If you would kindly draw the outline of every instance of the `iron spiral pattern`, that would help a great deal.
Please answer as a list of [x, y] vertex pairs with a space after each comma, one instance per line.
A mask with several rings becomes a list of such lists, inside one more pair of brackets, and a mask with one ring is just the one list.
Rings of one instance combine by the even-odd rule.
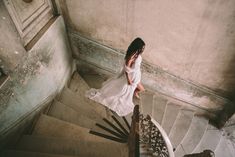
[[149, 115], [145, 116], [142, 114], [140, 114], [139, 121], [140, 126], [139, 130], [140, 140], [140, 144], [142, 144], [146, 145], [148, 150], [153, 156], [164, 157], [169, 157], [169, 152], [168, 152], [166, 144], [160, 132], [156, 126], [152, 123], [151, 118]]

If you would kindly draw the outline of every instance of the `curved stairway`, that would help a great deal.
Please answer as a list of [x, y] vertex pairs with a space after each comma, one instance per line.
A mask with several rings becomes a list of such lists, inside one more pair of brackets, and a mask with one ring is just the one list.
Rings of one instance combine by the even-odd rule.
[[[56, 97], [47, 113], [41, 114], [34, 127], [32, 134], [23, 136], [19, 141], [14, 149], [4, 150], [0, 155], [3, 157], [73, 157], [111, 157], [109, 156], [118, 157], [127, 157], [128, 155], [127, 135], [129, 127], [125, 121], [103, 106], [96, 103], [84, 97], [84, 92], [90, 88], [83, 79], [76, 72], [67, 87], [64, 88], [61, 94]], [[127, 134], [122, 130], [127, 130]], [[130, 116], [128, 120], [130, 122]], [[114, 130], [118, 128], [120, 130]]]
[[[195, 112], [195, 108], [182, 102], [180, 102], [154, 92], [148, 91], [141, 94], [140, 104], [141, 108], [141, 112], [145, 115], [149, 115], [157, 121], [163, 128], [168, 135], [174, 149], [175, 157], [182, 157], [187, 154], [200, 153], [207, 149], [214, 151], [216, 157], [235, 157], [235, 149], [234, 145], [231, 141], [226, 138], [226, 133], [225, 132], [214, 127], [210, 124], [203, 114], [200, 114], [200, 111]], [[142, 152], [143, 156], [146, 154], [146, 151]]]
[[[9, 149], [4, 151], [0, 156], [7, 157], [76, 157], [128, 157], [127, 135], [129, 128], [126, 122], [103, 106], [96, 103], [84, 97], [84, 93], [89, 88], [88, 84], [94, 82], [99, 75], [90, 77], [84, 77], [86, 82], [75, 72], [69, 84], [53, 102], [49, 110], [46, 114], [42, 114], [38, 120], [31, 134], [22, 137], [14, 149]], [[155, 92], [148, 91], [141, 94], [141, 99], [134, 102], [140, 104], [140, 109], [143, 114], [148, 114], [158, 122], [163, 128], [167, 134], [175, 150], [175, 157], [182, 157], [186, 154], [199, 153], [206, 149], [214, 151], [216, 157], [234, 157], [235, 152], [234, 145], [231, 141], [226, 138], [225, 132], [217, 129], [208, 123], [208, 120], [191, 106], [168, 97]], [[146, 151], [145, 147], [139, 156], [155, 156]], [[131, 118], [129, 114], [126, 118], [130, 125]], [[104, 130], [101, 126], [111, 129], [111, 131]], [[116, 128], [110, 126], [109, 122], [115, 124]], [[106, 138], [95, 135], [105, 136]], [[95, 83], [101, 83], [100, 80]]]

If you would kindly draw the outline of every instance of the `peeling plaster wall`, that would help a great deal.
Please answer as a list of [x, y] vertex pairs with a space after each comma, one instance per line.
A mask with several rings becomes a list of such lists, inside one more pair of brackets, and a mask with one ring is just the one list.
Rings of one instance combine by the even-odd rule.
[[71, 0], [63, 2], [68, 6], [63, 6], [67, 17], [67, 22], [72, 30], [109, 47], [125, 52], [130, 41], [137, 36], [143, 37], [147, 45], [143, 57], [148, 63], [161, 68], [165, 71], [183, 79], [190, 81], [200, 86], [211, 89], [221, 95], [230, 98], [235, 92], [235, 70], [234, 72], [235, 63], [235, 0], [203, 0], [191, 1], [185, 0], [179, 1], [167, 0], [122, 0], [118, 1], [114, 0], [89, 0], [85, 1], [77, 0]]
[[68, 42], [67, 33], [65, 29], [64, 21], [62, 17], [58, 17], [44, 34], [31, 49], [27, 53], [25, 50], [17, 32], [4, 6], [2, 0], [0, 3], [0, 31], [5, 35], [0, 37], [0, 52], [1, 62], [10, 77], [10, 78], [0, 90], [0, 94], [1, 98], [0, 103], [0, 146], [4, 145], [6, 141], [4, 141], [6, 137], [14, 131], [16, 127], [20, 126], [21, 128], [26, 126], [21, 126], [28, 120], [28, 117], [32, 118], [34, 113], [49, 101], [51, 101], [54, 97], [62, 88], [70, 77], [71, 75], [72, 65], [71, 50]]

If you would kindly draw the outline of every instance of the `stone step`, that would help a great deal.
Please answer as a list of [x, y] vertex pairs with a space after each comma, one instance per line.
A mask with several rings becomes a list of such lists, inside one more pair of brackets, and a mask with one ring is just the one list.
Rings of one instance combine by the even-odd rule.
[[46, 137], [34, 136], [24, 135], [19, 142], [16, 147], [17, 150], [32, 151], [40, 152], [44, 153], [59, 154], [77, 156], [81, 156], [104, 157], [111, 157], [109, 156], [118, 157], [127, 157], [128, 155], [128, 149], [127, 144], [114, 143], [98, 142], [88, 141], [69, 139]]
[[79, 71], [79, 75], [84, 79], [88, 86], [92, 88], [99, 89], [103, 86], [101, 85], [110, 78], [116, 77], [113, 75], [109, 75], [109, 76], [99, 73], [92, 71], [83, 72], [85, 71]]
[[90, 129], [85, 128], [57, 119], [56, 118], [45, 115], [41, 115], [36, 125], [32, 134], [33, 135], [37, 136], [54, 137], [66, 138], [76, 140], [88, 141], [99, 142], [112, 142], [112, 141], [93, 135], [89, 133]]
[[74, 156], [69, 156], [65, 155], [53, 154], [44, 153], [36, 152], [23, 151], [15, 150], [6, 150], [0, 155], [3, 157], [76, 157]]
[[142, 110], [141, 108], [143, 114], [145, 115], [149, 114], [148, 115], [152, 116], [152, 112], [153, 108], [152, 110], [153, 104], [153, 95], [154, 97], [153, 93], [147, 91], [140, 94], [140, 102], [141, 106]]
[[152, 118], [156, 120], [159, 124], [161, 124], [165, 110], [166, 105], [167, 103], [167, 99], [164, 98], [157, 95], [154, 95], [153, 105]]
[[178, 146], [176, 149], [175, 154], [176, 157], [181, 157], [186, 154], [191, 154], [200, 141], [204, 134], [207, 128], [208, 124], [208, 120], [205, 119], [205, 118], [197, 116], [194, 116], [191, 123], [190, 127], [187, 133], [184, 137], [182, 141]]
[[169, 134], [172, 127], [175, 121], [179, 111], [181, 107], [181, 106], [178, 105], [174, 103], [171, 102], [167, 104], [166, 107], [161, 125], [163, 129], [164, 129], [167, 134]]
[[93, 127], [95, 125], [96, 121], [93, 119], [89, 119], [91, 118], [87, 117], [86, 113], [83, 112], [79, 110], [80, 111], [76, 111], [72, 108], [62, 103], [55, 100], [54, 101], [50, 110], [48, 114], [49, 115], [61, 120], [72, 123], [73, 124], [80, 125], [78, 126], [84, 127], [89, 129]]
[[97, 108], [93, 106], [87, 101], [88, 99], [83, 96], [79, 96], [75, 94], [70, 90], [67, 88], [65, 88], [62, 92], [59, 101], [68, 106], [79, 112], [83, 112], [84, 114], [85, 115], [91, 119], [96, 119], [102, 117], [100, 118], [106, 117], [106, 110], [97, 110]]
[[220, 141], [220, 139], [222, 135], [222, 131], [218, 130], [218, 129], [211, 125], [208, 125], [208, 127], [200, 142], [196, 148], [194, 149], [193, 153], [199, 153], [206, 149], [209, 149], [213, 151], [215, 150]]
[[177, 148], [177, 147], [180, 143], [187, 132], [190, 126], [194, 113], [193, 111], [189, 110], [180, 110], [180, 111], [171, 130], [169, 134], [169, 138], [172, 144], [173, 148]]
[[215, 156], [218, 157], [234, 157], [235, 155], [235, 145], [229, 140], [222, 136], [218, 145], [216, 148], [215, 152]]
[[97, 112], [103, 116], [107, 116], [108, 112], [107, 114], [107, 108], [104, 106], [96, 102], [85, 97], [86, 90], [87, 92], [90, 88], [84, 79], [76, 72], [77, 73], [74, 73], [73, 77], [68, 87], [69, 87], [70, 91], [72, 91], [76, 97], [77, 98], [80, 100], [93, 107], [96, 111]]
[[88, 85], [82, 77], [76, 72], [75, 71], [70, 82], [68, 86], [68, 88], [74, 92], [83, 93], [89, 89], [89, 86]]

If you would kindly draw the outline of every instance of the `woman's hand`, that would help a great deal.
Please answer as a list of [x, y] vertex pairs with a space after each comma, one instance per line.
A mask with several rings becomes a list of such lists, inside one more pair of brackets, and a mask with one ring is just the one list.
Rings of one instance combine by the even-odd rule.
[[132, 81], [128, 79], [128, 81], [127, 79], [128, 85], [132, 85]]

